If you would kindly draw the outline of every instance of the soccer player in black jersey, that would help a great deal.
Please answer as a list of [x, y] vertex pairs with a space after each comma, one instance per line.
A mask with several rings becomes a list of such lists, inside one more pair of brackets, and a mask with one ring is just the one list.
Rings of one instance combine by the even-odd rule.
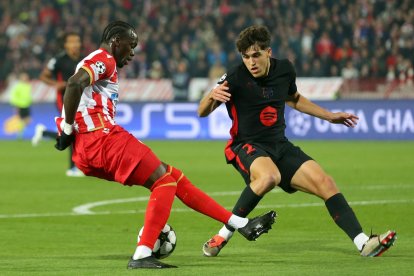
[[[74, 32], [68, 32], [63, 35], [63, 45], [64, 51], [49, 60], [46, 67], [43, 70], [39, 78], [45, 83], [55, 87], [57, 92], [56, 97], [56, 106], [60, 115], [61, 115], [63, 103], [63, 98], [67, 80], [74, 74], [77, 65], [81, 60], [81, 39], [79, 34]], [[32, 139], [32, 145], [37, 145], [42, 138], [45, 137], [56, 139], [57, 136], [57, 132], [47, 130], [43, 124], [37, 124], [35, 128], [35, 133]], [[69, 147], [69, 168], [66, 172], [66, 176], [83, 176], [83, 174], [75, 165], [72, 160], [72, 147]]]
[[[272, 52], [270, 45], [270, 33], [265, 26], [251, 26], [241, 32], [236, 43], [237, 49], [241, 54], [243, 62], [223, 75], [216, 86], [199, 103], [198, 114], [202, 117], [207, 116], [217, 108], [221, 103], [225, 103], [232, 125], [230, 132], [232, 138], [228, 141], [225, 151], [227, 162], [233, 165], [243, 177], [247, 185], [233, 209], [233, 213], [240, 216], [247, 216], [256, 206], [265, 194], [278, 186], [288, 193], [293, 193], [297, 190], [312, 194], [322, 199], [335, 222], [349, 237], [354, 243], [362, 256], [379, 256], [393, 244], [397, 234], [392, 230], [380, 235], [366, 235], [353, 211], [331, 177], [327, 175], [320, 165], [298, 147], [293, 145], [285, 136], [285, 121], [284, 116], [285, 104], [299, 111], [333, 123], [353, 127], [357, 124], [358, 117], [350, 113], [340, 112], [333, 113], [312, 102], [298, 92], [295, 82], [296, 76], [294, 67], [289, 60], [271, 58]], [[221, 249], [226, 245], [235, 230], [225, 224], [216, 235], [203, 245], [204, 256], [217, 256]]]

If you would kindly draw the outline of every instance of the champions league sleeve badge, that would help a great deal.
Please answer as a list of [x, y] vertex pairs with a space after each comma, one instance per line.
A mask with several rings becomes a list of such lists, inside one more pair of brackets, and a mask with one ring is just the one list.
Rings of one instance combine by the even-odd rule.
[[96, 69], [98, 73], [98, 74], [102, 75], [101, 74], [105, 73], [106, 69], [105, 64], [101, 61], [97, 61], [95, 64]]

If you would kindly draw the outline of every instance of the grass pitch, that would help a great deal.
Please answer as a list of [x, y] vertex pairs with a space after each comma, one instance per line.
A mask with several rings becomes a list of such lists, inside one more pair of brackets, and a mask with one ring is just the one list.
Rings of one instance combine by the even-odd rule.
[[[218, 230], [221, 224], [192, 211], [176, 200], [169, 222], [177, 232], [178, 240], [176, 251], [164, 261], [178, 266], [178, 269], [159, 271], [148, 270], [127, 271], [126, 266], [129, 258], [134, 251], [137, 233], [142, 225], [148, 190], [138, 187], [124, 187], [119, 184], [93, 178], [67, 178], [64, 173], [67, 165], [67, 152], [62, 153], [55, 150], [52, 142], [43, 142], [33, 149], [28, 141], [0, 141], [0, 275], [123, 275], [127, 274], [156, 275], [412, 275], [414, 236], [413, 210], [414, 204], [414, 142], [329, 142], [325, 141], [297, 142], [302, 149], [316, 159], [335, 180], [355, 211], [366, 233], [396, 229], [399, 238], [394, 246], [380, 258], [362, 258], [346, 235], [333, 223], [321, 201], [315, 197], [301, 193], [289, 195], [277, 190], [267, 195], [250, 216], [257, 215], [270, 209], [275, 209], [279, 215], [273, 230], [255, 242], [248, 242], [237, 234], [216, 258], [202, 257], [201, 245]], [[244, 186], [242, 179], [231, 166], [225, 164], [223, 153], [224, 142], [150, 141], [146, 142], [162, 160], [181, 168], [194, 183], [230, 210]]]

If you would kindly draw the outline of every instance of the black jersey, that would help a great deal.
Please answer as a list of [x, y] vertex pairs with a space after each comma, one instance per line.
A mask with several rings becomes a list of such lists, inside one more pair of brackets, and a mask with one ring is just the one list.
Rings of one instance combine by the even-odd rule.
[[[76, 66], [81, 60], [81, 58], [76, 59], [72, 59], [66, 52], [62, 52], [48, 61], [47, 68], [52, 74], [54, 79], [58, 81], [67, 81], [75, 72]], [[65, 89], [57, 91], [56, 103], [59, 111], [61, 111], [63, 104], [63, 98]]]
[[296, 75], [295, 69], [290, 61], [270, 58], [270, 68], [267, 76], [259, 78], [254, 78], [243, 63], [235, 67], [222, 77], [218, 83], [221, 84], [227, 79], [231, 96], [230, 101], [226, 103], [228, 113], [233, 123], [230, 132], [232, 138], [228, 146], [235, 143], [271, 142], [285, 141], [285, 120], [284, 116], [285, 102], [289, 95], [293, 95], [298, 91], [295, 83]]

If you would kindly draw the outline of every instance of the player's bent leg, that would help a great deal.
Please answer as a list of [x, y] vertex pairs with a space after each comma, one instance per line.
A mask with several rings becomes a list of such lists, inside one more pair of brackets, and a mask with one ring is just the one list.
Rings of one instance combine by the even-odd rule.
[[268, 192], [274, 188], [280, 183], [281, 179], [281, 175], [279, 170], [275, 164], [270, 157], [261, 156], [255, 159], [252, 163], [250, 167], [250, 187], [255, 194], [262, 197]]
[[[252, 156], [247, 156], [241, 155], [235, 165], [235, 166], [243, 176], [244, 172], [244, 168], [249, 167], [250, 183], [242, 192], [232, 211], [236, 215], [243, 217], [246, 217], [257, 205], [266, 193], [273, 189], [280, 181], [281, 177], [278, 169], [271, 159], [262, 151], [262, 154], [258, 154], [254, 160], [251, 160]], [[228, 225], [224, 225], [220, 230], [220, 232], [203, 244], [203, 255], [209, 257], [214, 257], [218, 255], [221, 250], [229, 241], [232, 236], [235, 229]], [[238, 231], [249, 240], [255, 240], [251, 233], [245, 232], [244, 230]]]
[[177, 189], [176, 196], [185, 204], [192, 209], [200, 213], [210, 217], [220, 222], [227, 223], [233, 214], [227, 210], [219, 204], [212, 198], [204, 192], [192, 184], [188, 178], [179, 170], [171, 166], [168, 166], [167, 171], [170, 172], [172, 177], [176, 180], [177, 184]]
[[[134, 254], [128, 264], [128, 269], [145, 268], [166, 268], [175, 267], [160, 262], [152, 257], [152, 250], [161, 230], [166, 224], [170, 214], [173, 201], [175, 197], [177, 186], [175, 179], [167, 172], [157, 157], [150, 151], [141, 161], [132, 173], [126, 184], [140, 184], [150, 189], [151, 193], [145, 215], [144, 229]], [[147, 172], [141, 170], [151, 168], [149, 176]], [[143, 173], [147, 175], [145, 178], [142, 178]], [[155, 164], [158, 164], [157, 168], [153, 169]]]
[[372, 235], [369, 237], [364, 233], [360, 224], [355, 214], [343, 195], [339, 190], [331, 177], [329, 177], [315, 161], [311, 160], [304, 163], [295, 174], [292, 179], [292, 187], [299, 190], [313, 194], [324, 200], [329, 213], [338, 227], [342, 229], [354, 243], [357, 248], [360, 252], [362, 256], [379, 256], [393, 245], [396, 238], [396, 231], [389, 231], [381, 235]]

